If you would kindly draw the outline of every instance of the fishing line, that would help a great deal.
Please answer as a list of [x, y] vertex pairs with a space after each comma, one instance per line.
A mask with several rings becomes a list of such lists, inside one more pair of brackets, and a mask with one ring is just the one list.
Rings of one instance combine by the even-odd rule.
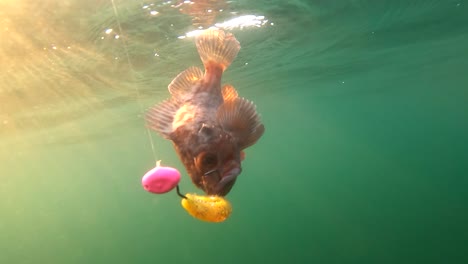
[[[133, 65], [131, 62], [127, 43], [124, 37], [121, 38], [124, 48], [124, 50], [129, 67], [132, 72], [132, 76], [134, 77], [136, 72], [134, 69]], [[152, 136], [149, 127], [145, 126], [152, 152], [156, 164], [158, 164], [158, 160], [156, 156], [156, 153], [154, 144]], [[117, 8], [114, 2], [114, 0], [111, 0], [111, 2], [116, 20], [119, 32], [119, 34], [123, 35], [123, 31], [121, 25]], [[143, 117], [144, 114], [144, 110], [141, 98], [140, 89], [139, 91], [138, 85], [135, 85], [135, 91], [137, 99], [138, 104], [140, 109], [140, 112]]]

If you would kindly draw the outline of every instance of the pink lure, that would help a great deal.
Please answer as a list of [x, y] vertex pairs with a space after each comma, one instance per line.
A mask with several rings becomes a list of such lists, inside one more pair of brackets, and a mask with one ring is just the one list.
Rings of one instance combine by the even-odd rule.
[[160, 161], [158, 161], [156, 167], [152, 169], [145, 174], [142, 179], [142, 184], [144, 189], [149, 192], [159, 194], [165, 193], [170, 191], [177, 186], [180, 180], [180, 173], [177, 169], [169, 167], [164, 167], [160, 166]]

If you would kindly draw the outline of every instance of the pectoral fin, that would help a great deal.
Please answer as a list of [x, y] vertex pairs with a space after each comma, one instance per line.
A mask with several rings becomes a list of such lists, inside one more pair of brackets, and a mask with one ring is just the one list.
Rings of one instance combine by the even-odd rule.
[[170, 139], [170, 135], [173, 131], [172, 123], [174, 119], [175, 114], [179, 107], [179, 103], [173, 100], [167, 100], [151, 108], [147, 111], [145, 116], [146, 122], [148, 127], [160, 133], [164, 138]]
[[231, 101], [226, 101], [219, 107], [217, 115], [218, 122], [220, 123], [224, 130], [228, 132], [238, 140], [240, 149], [244, 149], [254, 144], [261, 137], [264, 132], [264, 127], [253, 103], [243, 98], [237, 98]]

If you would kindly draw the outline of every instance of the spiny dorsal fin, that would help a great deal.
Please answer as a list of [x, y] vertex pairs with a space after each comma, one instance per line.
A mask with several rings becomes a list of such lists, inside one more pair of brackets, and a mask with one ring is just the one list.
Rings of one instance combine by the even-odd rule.
[[231, 85], [225, 85], [224, 87], [223, 85], [222, 92], [223, 99], [226, 103], [226, 101], [232, 101], [238, 98], [238, 94], [234, 87]]
[[240, 49], [240, 44], [232, 34], [228, 33], [226, 34], [223, 30], [217, 29], [207, 29], [197, 37], [196, 42], [197, 49], [203, 63], [205, 67], [211, 62], [220, 65], [224, 71], [229, 65], [230, 65], [237, 55]]
[[170, 134], [173, 132], [172, 125], [175, 113], [178, 111], [179, 103], [173, 100], [168, 99], [157, 105], [151, 108], [147, 111], [145, 116], [146, 122], [148, 127], [160, 133], [164, 138], [170, 139]]
[[196, 83], [203, 78], [203, 73], [201, 69], [197, 67], [190, 67], [176, 76], [170, 84], [169, 83], [168, 89], [171, 94], [173, 98], [179, 101], [185, 101]]
[[217, 118], [224, 130], [228, 132], [239, 141], [241, 151], [242, 150], [252, 145], [261, 137], [264, 132], [264, 127], [260, 120], [260, 117], [256, 111], [255, 106], [253, 103], [243, 98], [238, 98], [232, 101], [225, 101], [219, 108], [217, 114]]

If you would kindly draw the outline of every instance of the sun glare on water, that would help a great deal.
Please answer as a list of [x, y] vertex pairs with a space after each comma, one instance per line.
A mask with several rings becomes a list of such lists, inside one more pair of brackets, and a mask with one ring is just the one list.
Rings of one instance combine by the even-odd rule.
[[[243, 15], [220, 23], [216, 23], [213, 27], [222, 29], [231, 30], [235, 29], [254, 28], [259, 28], [267, 25], [269, 21], [263, 16], [247, 15]], [[182, 39], [189, 37], [193, 37], [198, 35], [204, 30], [202, 29], [196, 30], [188, 32], [184, 35], [177, 38]], [[273, 23], [268, 24], [270, 25], [274, 25]]]

